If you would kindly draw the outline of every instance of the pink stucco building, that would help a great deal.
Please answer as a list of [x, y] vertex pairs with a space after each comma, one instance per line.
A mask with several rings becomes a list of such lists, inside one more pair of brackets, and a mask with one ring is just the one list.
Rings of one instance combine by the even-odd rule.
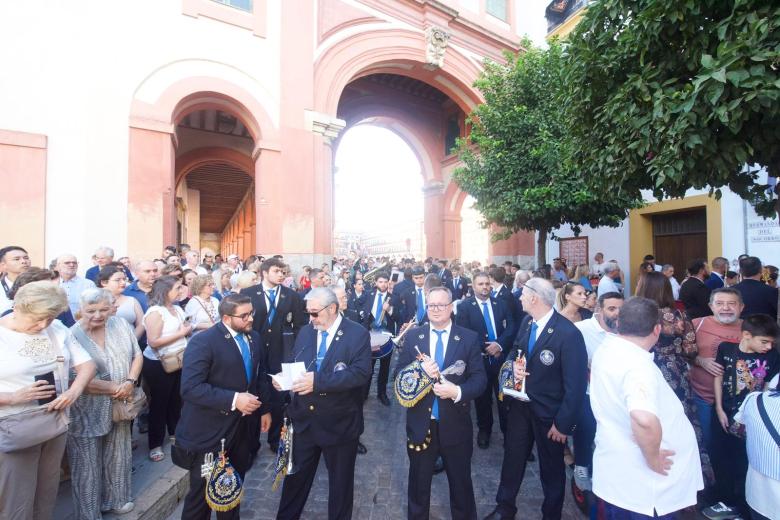
[[[84, 260], [102, 243], [135, 257], [157, 257], [166, 243], [187, 242], [196, 247], [210, 246], [224, 253], [282, 253], [294, 265], [318, 263], [331, 255], [333, 246], [333, 157], [343, 128], [366, 121], [392, 129], [412, 147], [423, 168], [425, 206], [426, 254], [453, 258], [460, 255], [460, 211], [466, 195], [449, 179], [458, 159], [448, 152], [453, 139], [466, 133], [465, 117], [481, 99], [473, 86], [485, 59], [501, 60], [503, 50], [518, 51], [518, 7], [512, 0], [140, 0], [128, 3], [96, 2], [13, 2], [0, 5], [0, 42], [5, 50], [0, 76], [0, 223], [4, 244], [15, 243], [28, 247], [37, 265], [63, 251], [72, 251]], [[494, 257], [532, 257], [534, 237], [524, 234], [491, 246]]]

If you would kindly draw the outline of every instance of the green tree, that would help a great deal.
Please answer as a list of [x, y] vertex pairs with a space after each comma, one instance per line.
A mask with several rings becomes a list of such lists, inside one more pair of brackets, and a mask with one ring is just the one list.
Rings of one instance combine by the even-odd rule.
[[470, 114], [471, 133], [469, 140], [459, 141], [459, 156], [465, 165], [456, 171], [454, 177], [459, 186], [477, 199], [475, 206], [488, 224], [496, 224], [502, 231], [493, 235], [495, 241], [519, 230], [538, 231], [537, 260], [540, 266], [546, 259], [545, 245], [548, 234], [564, 224], [571, 224], [576, 234], [582, 225], [601, 226], [617, 226], [626, 215], [628, 209], [637, 205], [637, 200], [613, 194], [603, 198], [587, 187], [579, 175], [569, 167], [567, 127], [560, 99], [565, 73], [563, 52], [560, 44], [553, 42], [547, 50], [534, 47], [527, 38], [522, 44], [527, 50], [516, 55], [506, 54], [507, 64], [487, 63], [483, 74], [476, 84], [486, 100]]
[[754, 204], [758, 213], [769, 217], [773, 212], [773, 202], [764, 185], [756, 184], [757, 168], [744, 165], [764, 165], [772, 176], [780, 176], [780, 3], [763, 0], [602, 0], [592, 3], [569, 39], [566, 106], [572, 126], [573, 159], [595, 191], [612, 191], [616, 185], [632, 197], [647, 188], [656, 197], [682, 197], [688, 188], [710, 188], [718, 198], [723, 185]]

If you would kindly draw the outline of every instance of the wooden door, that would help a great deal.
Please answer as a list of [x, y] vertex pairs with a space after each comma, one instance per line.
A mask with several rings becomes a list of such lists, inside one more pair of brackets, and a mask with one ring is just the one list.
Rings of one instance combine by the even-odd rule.
[[654, 237], [653, 252], [657, 265], [672, 264], [675, 268], [675, 277], [679, 282], [686, 277], [688, 264], [695, 259], [707, 259], [706, 214], [704, 208], [696, 210], [656, 215], [653, 218], [653, 231]]

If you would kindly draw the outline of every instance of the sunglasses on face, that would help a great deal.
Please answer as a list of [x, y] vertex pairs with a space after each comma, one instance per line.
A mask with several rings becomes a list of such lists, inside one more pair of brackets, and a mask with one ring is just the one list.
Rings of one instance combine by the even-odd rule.
[[314, 311], [310, 311], [306, 310], [305, 313], [306, 314], [313, 318], [317, 318], [322, 311], [328, 308], [327, 307], [324, 307]]

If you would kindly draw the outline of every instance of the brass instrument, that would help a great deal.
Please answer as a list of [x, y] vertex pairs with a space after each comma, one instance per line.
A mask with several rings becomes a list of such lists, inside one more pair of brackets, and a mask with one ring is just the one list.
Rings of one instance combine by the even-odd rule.
[[389, 262], [385, 262], [385, 263], [366, 272], [363, 276], [363, 282], [369, 284], [374, 285], [376, 278], [379, 273], [383, 271], [389, 266]]
[[416, 317], [413, 316], [411, 320], [405, 324], [407, 326], [399, 334], [391, 338], [392, 343], [398, 347], [401, 347], [403, 344], [403, 339], [406, 334], [416, 323]]

